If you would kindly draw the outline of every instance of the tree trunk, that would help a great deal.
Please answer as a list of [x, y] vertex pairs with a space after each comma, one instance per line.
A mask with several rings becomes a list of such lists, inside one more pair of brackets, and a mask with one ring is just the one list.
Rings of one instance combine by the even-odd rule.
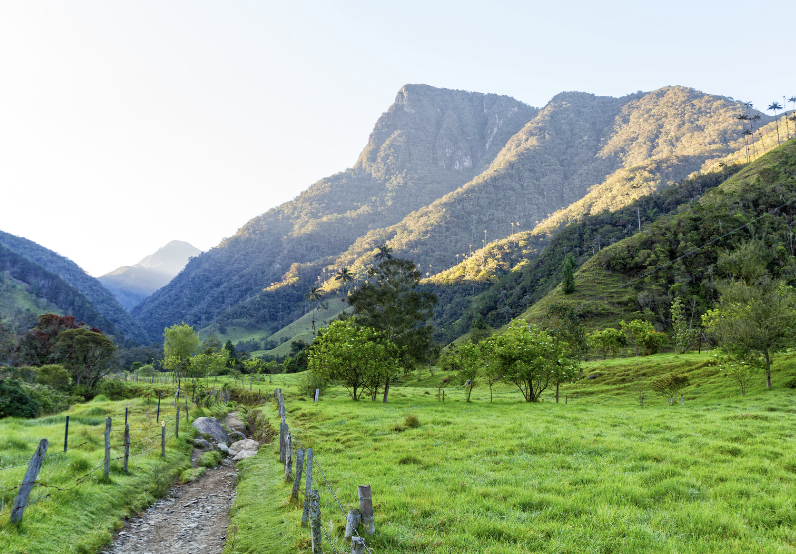
[[556, 383], [556, 393], [555, 397], [556, 399], [556, 403], [559, 403], [559, 383]]
[[387, 403], [390, 383], [390, 377], [387, 377], [385, 385], [385, 388], [383, 398], [383, 403]]
[[767, 352], [765, 353], [766, 365], [766, 388], [770, 389], [771, 387], [771, 370], [770, 365], [771, 365], [769, 353]]

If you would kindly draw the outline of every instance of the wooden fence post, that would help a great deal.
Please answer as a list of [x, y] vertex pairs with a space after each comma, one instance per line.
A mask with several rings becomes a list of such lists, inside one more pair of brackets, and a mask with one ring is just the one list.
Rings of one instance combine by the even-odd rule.
[[261, 404], [262, 402], [262, 400], [261, 389], [258, 389], [258, 404]]
[[66, 416], [65, 427], [64, 443], [64, 447], [63, 451], [66, 452], [67, 450], [68, 441], [69, 421], [69, 415]]
[[175, 433], [175, 437], [179, 439], [179, 429], [180, 411], [180, 407], [181, 406], [177, 405], [176, 410], [176, 415], [175, 422], [176, 420]]
[[166, 434], [165, 421], [160, 423], [162, 427], [161, 442], [161, 451], [162, 449], [161, 457], [165, 458], [165, 436]]
[[126, 474], [128, 470], [129, 450], [130, 441], [129, 432], [129, 424], [125, 424], [124, 445], [124, 455], [123, 470]]
[[158, 395], [158, 402], [157, 411], [156, 422], [159, 422], [159, 417], [161, 398], [161, 393], [159, 390]]
[[111, 423], [112, 421], [110, 417], [106, 417], [106, 424], [104, 436], [105, 440], [105, 448], [104, 471], [104, 477], [106, 480], [109, 476], [110, 462], [110, 452], [111, 448], [110, 441]]
[[361, 515], [361, 521], [367, 534], [373, 534], [375, 531], [375, 525], [370, 485], [365, 485], [361, 486], [358, 486], [358, 496]]
[[310, 503], [311, 519], [311, 528], [312, 550], [312, 554], [322, 554], [322, 550], [321, 537], [322, 533], [321, 526], [321, 517], [319, 491], [314, 488], [310, 493], [309, 499]]
[[280, 425], [280, 462], [283, 463], [285, 462], [285, 444], [287, 435], [289, 432], [289, 428], [286, 423], [282, 422]]
[[309, 520], [309, 504], [310, 506], [309, 498], [312, 488], [312, 476], [313, 454], [313, 448], [308, 448], [306, 452], [306, 463], [307, 467], [306, 480], [305, 495], [301, 525], [303, 527], [307, 527]]
[[319, 389], [316, 389], [315, 391], [314, 402], [317, 403], [319, 399]]
[[189, 412], [187, 396], [186, 394], [185, 403], [185, 411], [186, 423], [189, 423]]
[[346, 519], [346, 525], [344, 537], [345, 540], [349, 540], [355, 534], [358, 527], [361, 519], [361, 515], [359, 511], [355, 509], [348, 512]]
[[357, 536], [352, 539], [352, 547], [351, 554], [364, 554], [364, 548], [365, 544], [363, 538]]
[[39, 444], [30, 462], [27, 470], [17, 493], [10, 515], [10, 522], [17, 523], [22, 519], [29, 496], [40, 471], [49, 443], [47, 439], [42, 439]]
[[285, 443], [285, 483], [289, 483], [291, 479], [292, 469], [292, 438], [290, 433], [288, 431], [286, 438]]
[[127, 425], [128, 421], [128, 407], [126, 407], [125, 410], [125, 425]]
[[291, 499], [298, 499], [298, 495], [303, 468], [304, 459], [305, 451], [299, 447], [297, 450], [297, 455], [296, 472], [291, 495]]

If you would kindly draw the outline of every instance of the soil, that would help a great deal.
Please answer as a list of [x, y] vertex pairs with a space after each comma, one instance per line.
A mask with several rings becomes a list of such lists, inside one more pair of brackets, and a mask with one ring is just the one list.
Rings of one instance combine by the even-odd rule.
[[[117, 534], [113, 543], [99, 552], [104, 554], [221, 554], [226, 541], [229, 509], [235, 497], [236, 470], [234, 462], [226, 458], [219, 467], [207, 470], [205, 474], [189, 484], [173, 486], [165, 497], [140, 514], [126, 521], [123, 529]], [[201, 451], [193, 449], [192, 463], [195, 468]]]

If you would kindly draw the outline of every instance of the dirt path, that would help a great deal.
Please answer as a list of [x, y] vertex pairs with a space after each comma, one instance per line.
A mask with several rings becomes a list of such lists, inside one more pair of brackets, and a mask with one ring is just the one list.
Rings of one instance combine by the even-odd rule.
[[[100, 551], [101, 554], [221, 554], [226, 541], [229, 509], [235, 497], [236, 468], [234, 462], [225, 458], [220, 467], [209, 470], [197, 480], [184, 485], [174, 485], [165, 497], [137, 516], [128, 520], [111, 545]], [[195, 449], [193, 457], [194, 467], [200, 452]]]

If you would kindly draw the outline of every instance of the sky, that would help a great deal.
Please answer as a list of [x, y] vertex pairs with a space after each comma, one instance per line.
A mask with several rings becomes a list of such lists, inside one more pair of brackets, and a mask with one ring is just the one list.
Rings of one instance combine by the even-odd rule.
[[675, 84], [747, 101], [764, 110], [772, 101], [796, 95], [791, 34], [786, 19], [761, 18], [750, 28], [748, 4], [734, 1], [603, 2], [335, 1], [280, 2], [246, 1], [8, 1], [0, 3], [0, 230], [27, 238], [68, 257], [95, 277], [136, 262], [172, 240], [184, 240], [205, 251], [232, 235], [250, 219], [294, 197], [318, 180], [354, 165], [378, 117], [391, 105], [400, 87], [409, 83], [508, 95], [541, 108], [558, 92], [575, 90], [613, 97]]

